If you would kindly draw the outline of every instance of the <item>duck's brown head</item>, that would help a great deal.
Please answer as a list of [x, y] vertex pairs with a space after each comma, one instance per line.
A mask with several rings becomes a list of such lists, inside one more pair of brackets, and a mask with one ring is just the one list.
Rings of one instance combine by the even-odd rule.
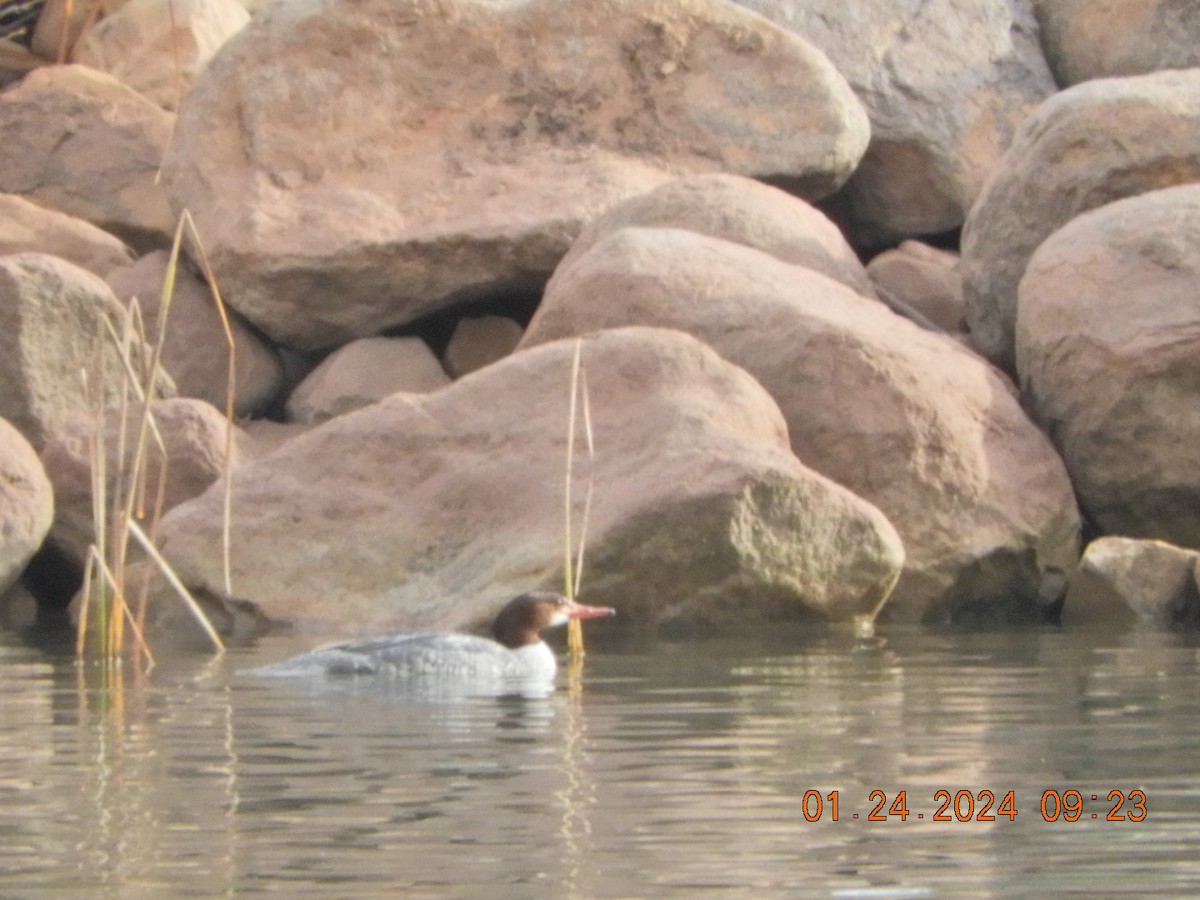
[[546, 629], [563, 625], [572, 619], [585, 619], [612, 616], [617, 612], [611, 607], [593, 607], [576, 603], [559, 594], [551, 592], [532, 592], [518, 596], [507, 604], [495, 618], [492, 628], [494, 638], [504, 646], [514, 649], [541, 641], [540, 632]]

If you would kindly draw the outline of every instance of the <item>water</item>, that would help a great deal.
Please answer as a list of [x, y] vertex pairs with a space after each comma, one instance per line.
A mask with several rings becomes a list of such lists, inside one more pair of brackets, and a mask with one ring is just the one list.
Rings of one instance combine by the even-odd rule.
[[[4, 633], [0, 639], [0, 896], [7, 898], [220, 896], [351, 897], [885, 897], [1188, 896], [1200, 892], [1200, 637], [1047, 631], [965, 633], [912, 630], [865, 641], [838, 635], [591, 646], [581, 680], [546, 698], [412, 696], [351, 683], [334, 687], [264, 682], [237, 673], [300, 649], [295, 639], [273, 638], [215, 659], [180, 658], [116, 686]], [[1039, 808], [1047, 788], [1073, 804], [1072, 788], [1085, 800], [1077, 822], [1046, 821]], [[1145, 793], [1145, 820], [1105, 821], [1113, 791]], [[1000, 801], [1011, 790], [1017, 815], [975, 822], [986, 788]], [[959, 798], [944, 822], [932, 822], [938, 790]], [[883, 792], [885, 822], [867, 821], [872, 790]], [[903, 790], [909, 818], [885, 813]], [[831, 791], [838, 791], [838, 821], [832, 819]], [[1117, 811], [1139, 817], [1132, 798]]]

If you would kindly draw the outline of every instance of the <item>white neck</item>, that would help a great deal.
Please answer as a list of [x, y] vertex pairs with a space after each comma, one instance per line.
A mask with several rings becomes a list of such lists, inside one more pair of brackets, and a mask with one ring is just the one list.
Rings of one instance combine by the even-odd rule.
[[557, 669], [557, 663], [554, 653], [544, 641], [540, 640], [532, 644], [527, 644], [512, 651], [521, 661], [531, 676], [546, 679], [553, 679]]

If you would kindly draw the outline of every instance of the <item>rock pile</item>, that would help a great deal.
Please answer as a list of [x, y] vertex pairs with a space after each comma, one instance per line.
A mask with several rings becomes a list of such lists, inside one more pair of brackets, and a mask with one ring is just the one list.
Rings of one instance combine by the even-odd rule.
[[[1200, 534], [1200, 470], [1190, 457], [1200, 426], [1200, 67], [1200, 19], [1185, 2], [1109, 3], [1105, 28], [1083, 1], [640, 0], [334, 0], [321, 4], [190, 0], [164, 18], [164, 0], [104, 3], [96, 23], [51, 0], [37, 23], [0, 48], [0, 348], [0, 593], [11, 587], [43, 541], [77, 560], [90, 540], [86, 434], [98, 426], [80, 371], [122, 365], [96, 341], [134, 300], [152, 338], [163, 323], [162, 358], [180, 398], [156, 401], [180, 479], [168, 492], [162, 544], [185, 581], [213, 606], [340, 632], [485, 620], [510, 593], [560, 584], [568, 391], [577, 347], [586, 370], [596, 458], [576, 466], [595, 480], [584, 588], [591, 601], [619, 606], [626, 627], [804, 620], [952, 623], [1142, 621], [1161, 628], [1193, 624]], [[234, 482], [234, 592], [226, 591], [220, 537], [224, 469]], [[166, 254], [183, 213], [194, 225], [178, 268]], [[219, 416], [231, 394], [237, 426]]]

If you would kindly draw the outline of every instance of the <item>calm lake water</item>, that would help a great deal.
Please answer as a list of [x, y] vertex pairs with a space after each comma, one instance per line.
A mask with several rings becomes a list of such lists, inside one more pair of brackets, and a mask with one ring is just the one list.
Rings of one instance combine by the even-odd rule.
[[[838, 635], [646, 644], [590, 643], [582, 676], [545, 699], [416, 696], [352, 682], [334, 686], [257, 680], [239, 672], [303, 649], [294, 638], [271, 638], [219, 658], [179, 658], [120, 684], [0, 633], [0, 895], [6, 898], [219, 896], [350, 897], [876, 897], [1189, 896], [1200, 890], [1200, 638], [1145, 633], [903, 631], [864, 640]], [[883, 793], [882, 821], [868, 821], [875, 790]]]

